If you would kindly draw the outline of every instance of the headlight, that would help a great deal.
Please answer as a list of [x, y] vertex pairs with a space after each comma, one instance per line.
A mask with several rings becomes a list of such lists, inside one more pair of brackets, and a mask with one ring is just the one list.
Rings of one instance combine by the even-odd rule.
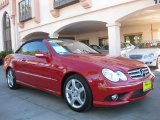
[[119, 71], [116, 72], [116, 73], [122, 81], [127, 81], [127, 78], [125, 74]]
[[150, 53], [149, 55], [145, 55], [144, 58], [145, 59], [152, 59], [154, 57], [154, 53]]
[[155, 76], [149, 67], [146, 65], [146, 66], [148, 69], [150, 74], [155, 77]]
[[127, 58], [129, 58], [129, 54], [126, 53], [125, 56]]
[[120, 56], [125, 57], [127, 58], [127, 54], [123, 54]]
[[103, 69], [102, 72], [103, 75], [109, 80], [113, 82], [118, 82], [119, 81], [119, 77], [116, 73], [109, 69]]
[[118, 82], [120, 79], [124, 81], [127, 81], [127, 77], [125, 76], [126, 75], [119, 71], [115, 72], [111, 71], [113, 70], [107, 69], [103, 69], [102, 72], [103, 75], [109, 80], [113, 82]]

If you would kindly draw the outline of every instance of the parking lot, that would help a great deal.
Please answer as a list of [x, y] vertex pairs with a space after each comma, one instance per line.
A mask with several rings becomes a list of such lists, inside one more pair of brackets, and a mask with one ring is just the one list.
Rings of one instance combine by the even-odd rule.
[[157, 120], [159, 119], [160, 109], [160, 86], [160, 70], [152, 70], [155, 75], [156, 75], [156, 80], [154, 84], [154, 88], [155, 88], [152, 94], [141, 100], [120, 106], [116, 107], [108, 108], [93, 108], [90, 110], [86, 112], [82, 113], [78, 113], [71, 110], [68, 107], [62, 98], [54, 96], [44, 92], [37, 90], [31, 88], [23, 87], [17, 90], [10, 90], [7, 85], [6, 82], [2, 67], [0, 67], [0, 120]]

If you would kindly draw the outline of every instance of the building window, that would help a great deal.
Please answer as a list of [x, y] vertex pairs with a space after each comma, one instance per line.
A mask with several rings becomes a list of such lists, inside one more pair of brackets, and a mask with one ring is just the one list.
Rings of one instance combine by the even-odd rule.
[[59, 9], [65, 7], [79, 2], [79, 0], [54, 0], [54, 7], [55, 9]]
[[155, 5], [156, 4], [160, 3], [160, 0], [153, 0], [155, 1]]
[[136, 33], [138, 34], [134, 34], [124, 35], [125, 42], [130, 43], [136, 46], [137, 45], [141, 43], [142, 41], [142, 33]]
[[85, 43], [83, 44], [89, 45], [89, 40], [80, 40], [80, 42]]
[[10, 20], [9, 16], [7, 12], [5, 12], [3, 16], [3, 33], [4, 47], [4, 51], [12, 51], [11, 35], [11, 31]]
[[23, 1], [19, 2], [19, 18], [20, 22], [26, 21], [32, 18], [31, 4], [31, 0], [21, 0]]
[[100, 38], [99, 41], [99, 46], [102, 47], [106, 46], [108, 42], [108, 39], [106, 38]]

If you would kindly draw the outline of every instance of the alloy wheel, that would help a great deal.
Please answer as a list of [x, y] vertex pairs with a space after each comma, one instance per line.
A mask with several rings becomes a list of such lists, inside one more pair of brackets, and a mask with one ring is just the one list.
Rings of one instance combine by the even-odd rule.
[[9, 87], [12, 88], [14, 85], [14, 76], [12, 71], [10, 69], [7, 74], [7, 82]]
[[68, 102], [72, 107], [77, 109], [82, 107], [85, 103], [86, 99], [86, 93], [85, 89], [83, 85], [79, 80], [75, 79], [71, 79], [66, 85], [66, 86], [65, 90], [66, 98]]

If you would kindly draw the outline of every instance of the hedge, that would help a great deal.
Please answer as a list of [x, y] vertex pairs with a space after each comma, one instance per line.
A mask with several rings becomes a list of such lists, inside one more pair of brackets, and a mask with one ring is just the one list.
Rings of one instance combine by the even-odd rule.
[[0, 55], [4, 58], [8, 55], [12, 53], [11, 51], [2, 51], [1, 50]]

